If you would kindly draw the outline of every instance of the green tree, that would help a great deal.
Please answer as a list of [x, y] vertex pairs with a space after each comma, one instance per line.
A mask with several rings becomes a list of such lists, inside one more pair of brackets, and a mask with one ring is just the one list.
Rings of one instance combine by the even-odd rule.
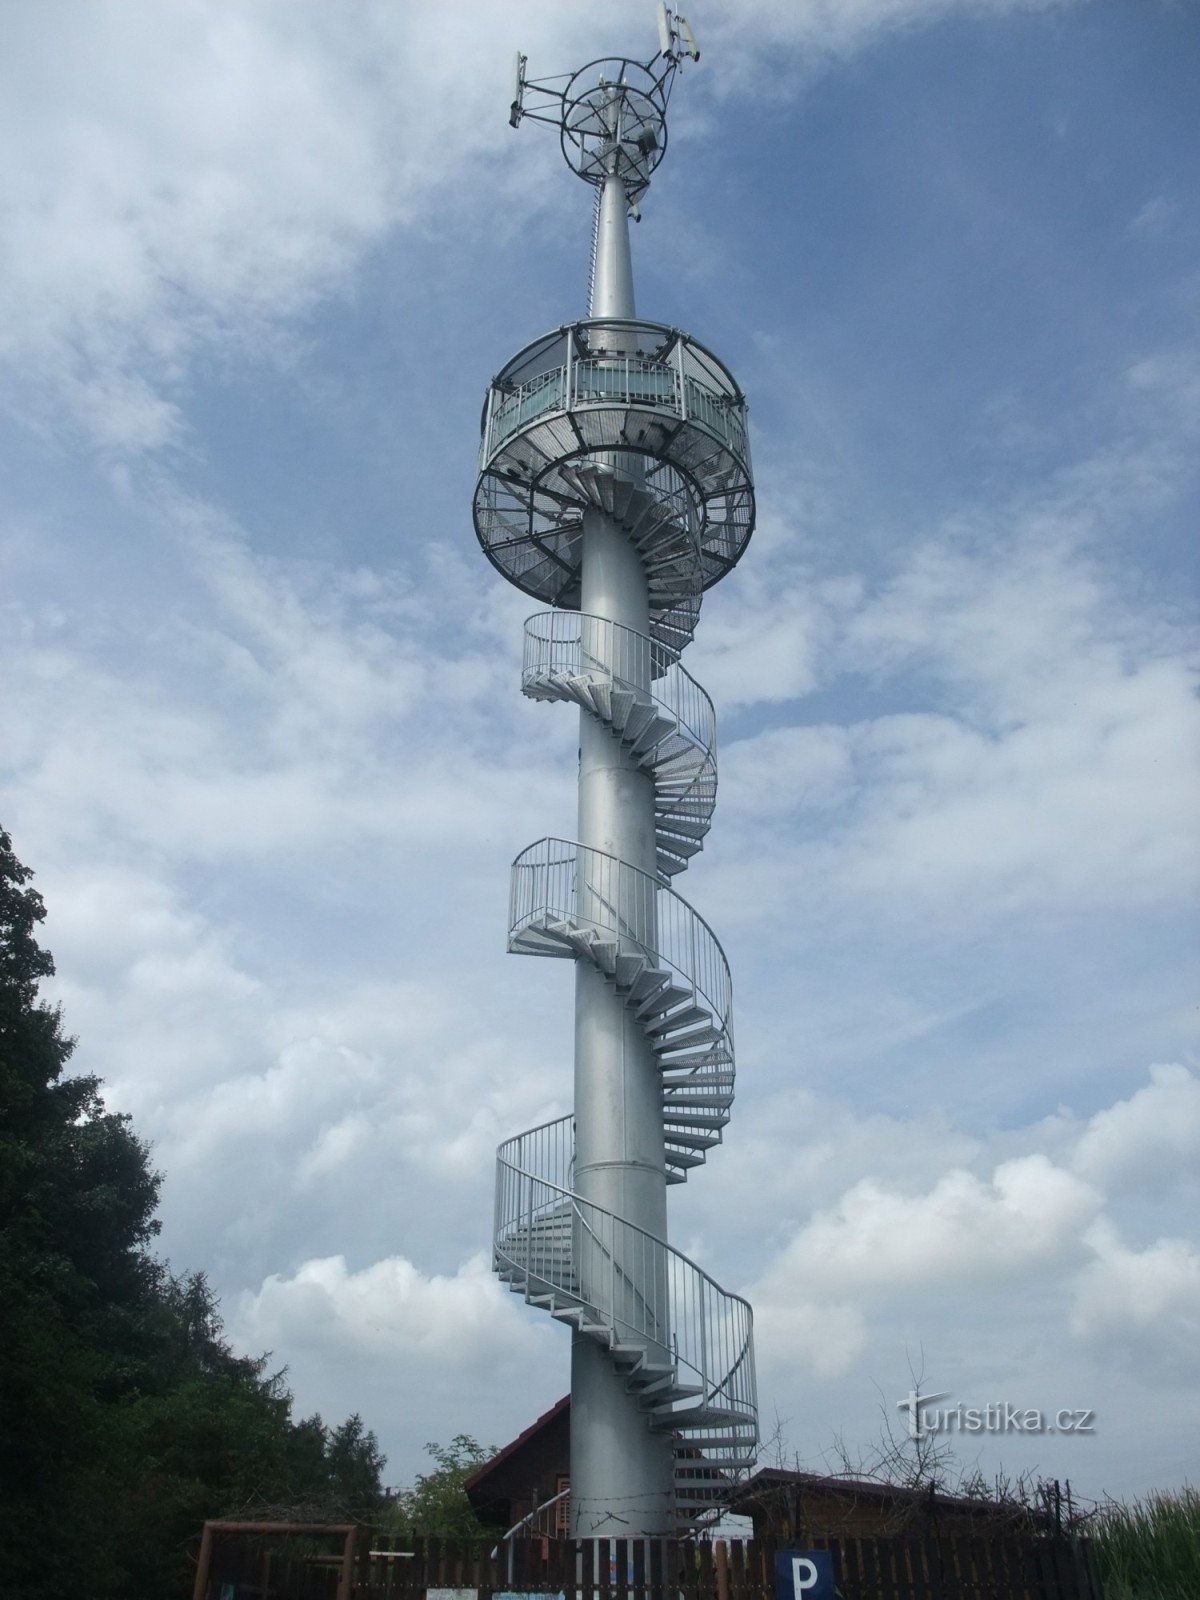
[[377, 1512], [382, 1505], [381, 1474], [386, 1459], [380, 1451], [375, 1435], [366, 1428], [359, 1413], [354, 1413], [337, 1428], [328, 1433], [325, 1454], [325, 1462], [331, 1493], [351, 1512], [363, 1516]]
[[59, 1011], [38, 999], [38, 986], [55, 968], [35, 937], [46, 912], [6, 834], [0, 831], [0, 1349], [0, 1563], [4, 1600], [137, 1600], [187, 1595], [187, 1546], [204, 1519], [266, 1506], [310, 1511], [324, 1520], [379, 1506], [384, 1457], [357, 1413], [331, 1433], [318, 1416], [295, 1422], [283, 1373], [269, 1371], [267, 1359], [234, 1355], [224, 1336], [216, 1300], [202, 1273], [176, 1276], [150, 1252], [160, 1180], [127, 1117], [106, 1110], [97, 1078], [65, 1073], [75, 1043], [63, 1033]]
[[492, 1532], [479, 1521], [466, 1495], [464, 1484], [476, 1469], [495, 1455], [495, 1449], [484, 1449], [469, 1435], [459, 1433], [445, 1446], [432, 1442], [426, 1444], [425, 1451], [437, 1463], [434, 1471], [418, 1476], [414, 1485], [399, 1494], [393, 1504], [391, 1520], [398, 1529], [426, 1536], [469, 1538], [489, 1536]]
[[95, 1076], [63, 1076], [75, 1043], [63, 1033], [58, 1009], [38, 1000], [38, 984], [54, 972], [53, 960], [34, 937], [46, 911], [6, 833], [0, 831], [0, 1342], [6, 1354], [0, 1373], [0, 1457], [8, 1483], [4, 1516], [0, 1520], [0, 1565], [9, 1577], [8, 1595], [52, 1593], [65, 1553], [46, 1539], [45, 1518], [69, 1494], [76, 1505], [78, 1537], [99, 1553], [106, 1542], [105, 1508], [94, 1489], [105, 1437], [103, 1405], [128, 1382], [123, 1357], [153, 1291], [157, 1272], [144, 1247], [159, 1229], [153, 1215], [160, 1183], [126, 1118], [105, 1111]]

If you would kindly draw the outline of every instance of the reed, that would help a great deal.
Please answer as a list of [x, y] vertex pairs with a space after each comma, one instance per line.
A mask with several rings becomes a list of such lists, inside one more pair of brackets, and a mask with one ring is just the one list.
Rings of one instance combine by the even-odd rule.
[[1106, 1600], [1196, 1600], [1200, 1595], [1200, 1491], [1189, 1487], [1176, 1492], [1161, 1493], [1129, 1504], [1113, 1503], [1102, 1508], [1089, 1529], [1095, 1541]]

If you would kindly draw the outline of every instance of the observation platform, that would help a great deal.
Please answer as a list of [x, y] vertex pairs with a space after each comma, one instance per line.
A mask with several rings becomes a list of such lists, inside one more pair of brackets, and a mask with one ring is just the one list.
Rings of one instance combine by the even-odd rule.
[[489, 386], [483, 413], [479, 477], [474, 500], [475, 529], [486, 555], [510, 582], [544, 604], [579, 609], [583, 514], [590, 506], [603, 508], [626, 528], [646, 563], [657, 636], [679, 649], [690, 638], [701, 593], [735, 566], [752, 532], [755, 513], [744, 394], [723, 364], [702, 345], [677, 329], [641, 320], [589, 319], [563, 326], [526, 347], [503, 368]]

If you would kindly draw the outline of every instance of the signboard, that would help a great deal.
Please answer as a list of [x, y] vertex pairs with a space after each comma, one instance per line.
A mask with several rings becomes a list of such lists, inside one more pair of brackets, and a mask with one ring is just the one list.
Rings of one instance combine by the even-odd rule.
[[775, 1560], [775, 1588], [776, 1600], [836, 1600], [836, 1593], [832, 1554], [827, 1551], [806, 1551], [788, 1550], [777, 1552]]
[[491, 1600], [565, 1600], [565, 1595], [560, 1591], [555, 1593], [536, 1591], [512, 1591], [494, 1590]]

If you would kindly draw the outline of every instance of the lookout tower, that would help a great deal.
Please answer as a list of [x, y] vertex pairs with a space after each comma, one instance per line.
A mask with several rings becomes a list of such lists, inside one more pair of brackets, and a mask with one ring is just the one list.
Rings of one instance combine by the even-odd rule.
[[758, 1424], [750, 1307], [668, 1243], [667, 1187], [686, 1180], [722, 1139], [734, 1096], [731, 973], [717, 937], [670, 883], [703, 846], [716, 796], [715, 723], [711, 699], [681, 664], [706, 590], [734, 568], [754, 528], [754, 503], [744, 395], [721, 360], [685, 332], [637, 317], [628, 226], [667, 147], [667, 103], [682, 57], [699, 55], [686, 20], [659, 6], [660, 50], [648, 63], [606, 57], [562, 78], [532, 81], [518, 55], [511, 114], [557, 126], [567, 165], [595, 190], [588, 315], [529, 343], [494, 378], [487, 391], [473, 520], [484, 551], [503, 576], [546, 608], [526, 620], [521, 691], [532, 699], [573, 703], [581, 711], [577, 838], [539, 840], [513, 862], [508, 950], [572, 961], [575, 975], [574, 1114], [510, 1138], [498, 1151], [495, 1267], [510, 1288], [572, 1329], [571, 1505], [575, 1537], [671, 1534], [720, 1505], [754, 1461]]

